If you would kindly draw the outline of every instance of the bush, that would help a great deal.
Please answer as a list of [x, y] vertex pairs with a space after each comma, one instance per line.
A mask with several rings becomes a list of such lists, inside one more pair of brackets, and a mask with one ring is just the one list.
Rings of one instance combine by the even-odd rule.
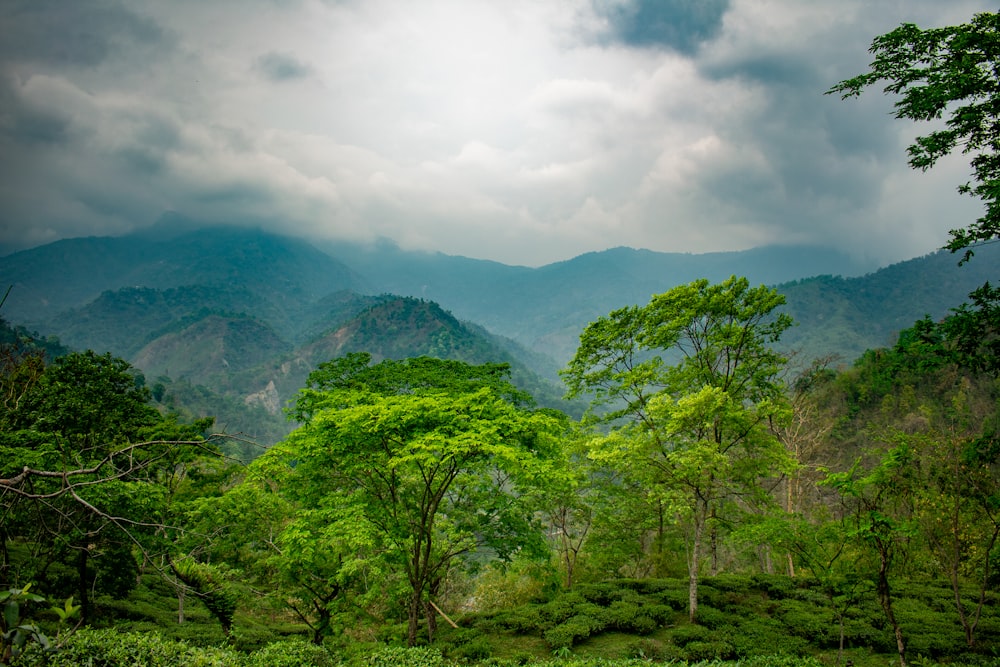
[[531, 634], [539, 632], [547, 622], [543, 620], [541, 612], [537, 607], [527, 606], [499, 613], [494, 618], [493, 622], [500, 626], [519, 634]]
[[827, 608], [805, 603], [790, 598], [781, 601], [776, 613], [784, 625], [787, 633], [808, 639], [815, 640], [829, 637], [832, 629], [839, 637], [839, 626], [831, 616]]
[[735, 654], [732, 645], [727, 642], [717, 640], [715, 641], [695, 641], [688, 644], [684, 647], [685, 658], [690, 662], [694, 662], [712, 660], [729, 660], [735, 658]]
[[543, 605], [540, 610], [542, 618], [546, 623], [548, 627], [560, 624], [578, 613], [578, 609], [582, 606], [588, 604], [581, 595], [574, 593], [569, 593], [560, 596], [553, 600]]
[[774, 575], [756, 574], [751, 577], [752, 583], [759, 589], [769, 597], [773, 599], [783, 599], [791, 596], [795, 593], [797, 586], [797, 581], [790, 577], [783, 575]]
[[697, 614], [697, 623], [711, 629], [715, 629], [727, 625], [731, 623], [731, 619], [728, 614], [712, 607], [703, 605], [698, 607]]
[[323, 647], [301, 641], [285, 641], [272, 643], [249, 655], [245, 663], [246, 667], [331, 667], [337, 663], [333, 656]]
[[671, 636], [674, 643], [679, 646], [684, 647], [688, 644], [697, 641], [703, 641], [707, 639], [711, 633], [707, 628], [699, 625], [683, 625], [677, 627], [672, 631]]
[[488, 639], [484, 637], [480, 637], [460, 646], [454, 653], [458, 658], [473, 662], [485, 660], [491, 656], [492, 652], [492, 647]]
[[587, 601], [605, 607], [620, 599], [625, 591], [618, 586], [608, 583], [590, 584], [579, 585], [573, 590], [582, 597]]
[[544, 633], [544, 639], [552, 649], [571, 648], [574, 644], [591, 636], [592, 633], [601, 631], [604, 626], [602, 622], [592, 617], [580, 614], [550, 629]]
[[166, 639], [155, 633], [132, 633], [109, 629], [97, 629], [83, 628], [66, 639], [65, 643], [58, 653], [46, 655], [39, 652], [24, 656], [18, 664], [33, 667], [73, 667], [86, 664], [90, 667], [117, 667], [121, 665], [142, 665], [146, 667], [230, 667], [241, 664], [241, 655], [229, 649], [192, 647], [185, 643]]
[[650, 639], [640, 639], [628, 645], [626, 649], [626, 657], [634, 659], [649, 660], [659, 662], [670, 662], [682, 660], [683, 656], [681, 652], [677, 647]]
[[360, 662], [353, 662], [361, 667], [445, 667], [446, 663], [441, 653], [436, 649], [424, 647], [403, 648], [399, 647], [387, 647], [378, 649], [360, 658]]

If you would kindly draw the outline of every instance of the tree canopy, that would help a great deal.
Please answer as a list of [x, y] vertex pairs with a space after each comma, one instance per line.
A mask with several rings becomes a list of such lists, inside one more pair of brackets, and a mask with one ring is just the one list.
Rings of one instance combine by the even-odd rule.
[[970, 225], [951, 230], [947, 248], [954, 252], [965, 250], [965, 260], [973, 254], [972, 246], [1000, 238], [1000, 67], [1000, 13], [986, 12], [975, 15], [969, 23], [925, 30], [909, 22], [874, 39], [869, 50], [875, 57], [868, 72], [841, 81], [826, 92], [841, 94], [843, 98], [858, 97], [867, 87], [884, 83], [884, 92], [900, 96], [895, 103], [896, 118], [918, 121], [945, 120], [944, 127], [918, 137], [908, 149], [909, 163], [913, 168], [926, 170], [957, 149], [970, 156], [972, 180], [959, 186], [958, 191], [981, 199], [986, 209], [984, 215]]

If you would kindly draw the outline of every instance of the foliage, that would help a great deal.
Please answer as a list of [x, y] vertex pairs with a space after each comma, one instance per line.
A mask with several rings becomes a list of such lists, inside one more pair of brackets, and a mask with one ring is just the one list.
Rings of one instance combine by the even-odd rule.
[[304, 512], [314, 512], [343, 537], [345, 559], [355, 559], [361, 546], [405, 579], [408, 585], [408, 644], [414, 645], [420, 616], [426, 614], [428, 635], [433, 636], [437, 612], [430, 606], [452, 566], [462, 558], [486, 549], [505, 560], [532, 543], [533, 525], [530, 511], [521, 501], [531, 496], [515, 491], [535, 483], [545, 472], [545, 461], [552, 458], [564, 421], [547, 411], [526, 408], [529, 398], [508, 382], [506, 366], [493, 364], [479, 366], [428, 358], [370, 364], [370, 356], [356, 353], [322, 365], [312, 374], [292, 413], [306, 423], [262, 458], [258, 466], [284, 482], [282, 492]]
[[[42, 651], [55, 651], [59, 645], [44, 634], [37, 624], [29, 621], [25, 614], [25, 606], [31, 603], [45, 602], [45, 597], [30, 592], [31, 583], [21, 588], [14, 588], [0, 592], [0, 663], [8, 664], [20, 657], [29, 643], [35, 643]], [[60, 628], [72, 618], [78, 615], [79, 608], [74, 606], [71, 598], [67, 598], [62, 607], [54, 606], [50, 610], [58, 616]]]
[[774, 312], [784, 301], [772, 288], [751, 288], [746, 279], [733, 277], [714, 286], [702, 279], [653, 297], [648, 306], [622, 308], [590, 324], [581, 335], [579, 349], [564, 374], [571, 394], [591, 393], [593, 408], [606, 410], [599, 420], [617, 426], [607, 437], [594, 439], [590, 455], [625, 476], [635, 478], [666, 514], [680, 516], [689, 528], [689, 616], [696, 619], [698, 582], [706, 535], [724, 524], [739, 522], [735, 515], [720, 521], [722, 513], [736, 514], [736, 506], [763, 507], [770, 499], [761, 492], [760, 480], [790, 467], [786, 454], [770, 429], [788, 416], [779, 375], [785, 360], [772, 346], [792, 323], [788, 316]]
[[1000, 111], [995, 103], [1000, 94], [1000, 79], [997, 74], [1000, 63], [1000, 13], [986, 12], [975, 15], [968, 24], [931, 29], [921, 29], [913, 24], [905, 24], [873, 40], [870, 51], [875, 57], [868, 72], [840, 82], [827, 92], [854, 98], [870, 86], [885, 82], [885, 92], [901, 96], [895, 104], [897, 118], [921, 121], [935, 121], [947, 116], [944, 127], [919, 137], [908, 149], [911, 167], [925, 170], [934, 166], [939, 159], [960, 148], [963, 154], [971, 155], [972, 181], [959, 187], [959, 191], [983, 200], [986, 213], [970, 226], [951, 231], [951, 240], [947, 247], [953, 251], [966, 250], [966, 260], [972, 253], [970, 246], [1000, 237], [1000, 194], [995, 185], [1000, 178], [1000, 155], [997, 150], [1000, 133]]

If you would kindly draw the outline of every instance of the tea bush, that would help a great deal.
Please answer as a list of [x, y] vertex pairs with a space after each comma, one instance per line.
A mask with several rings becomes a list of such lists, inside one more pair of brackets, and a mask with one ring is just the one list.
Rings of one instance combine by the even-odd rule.
[[689, 662], [693, 662], [711, 660], [733, 660], [736, 656], [733, 646], [729, 642], [721, 640], [714, 640], [712, 641], [694, 641], [687, 644], [684, 648], [684, 656]]
[[603, 622], [585, 614], [579, 614], [546, 631], [543, 636], [548, 645], [554, 650], [564, 648], [569, 648], [604, 628]]
[[354, 667], [446, 667], [447, 663], [440, 651], [434, 648], [422, 647], [405, 648], [399, 647], [383, 647], [369, 653], [350, 663]]
[[688, 644], [697, 641], [706, 641], [711, 633], [709, 629], [702, 625], [682, 625], [673, 629], [671, 636], [674, 643], [679, 646], [684, 647]]
[[117, 667], [121, 665], [142, 665], [146, 667], [231, 667], [242, 663], [241, 655], [230, 649], [207, 647], [193, 647], [184, 642], [169, 640], [156, 633], [144, 633], [124, 632], [112, 629], [95, 629], [83, 628], [67, 638], [60, 651], [54, 654], [26, 653], [18, 663], [27, 667], [75, 667], [82, 664], [91, 667]]
[[340, 663], [339, 661], [324, 648], [302, 641], [287, 641], [272, 643], [249, 655], [243, 664], [247, 667], [331, 667]]

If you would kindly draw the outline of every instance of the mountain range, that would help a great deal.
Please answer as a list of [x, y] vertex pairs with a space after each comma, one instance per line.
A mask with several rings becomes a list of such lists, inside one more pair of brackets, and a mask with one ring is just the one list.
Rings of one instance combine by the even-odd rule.
[[0, 284], [13, 286], [0, 314], [5, 320], [54, 337], [71, 348], [113, 352], [141, 369], [159, 401], [195, 412], [216, 414], [228, 429], [242, 431], [268, 445], [289, 430], [280, 412], [317, 364], [350, 351], [368, 351], [376, 359], [428, 355], [473, 362], [502, 361], [510, 363], [515, 381], [545, 404], [579, 413], [583, 406], [562, 403], [557, 370], [573, 356], [580, 331], [591, 321], [625, 305], [647, 303], [651, 295], [704, 276], [715, 282], [734, 274], [776, 287], [788, 300], [785, 309], [799, 324], [787, 333], [782, 344], [804, 359], [837, 354], [846, 364], [868, 348], [890, 344], [895, 333], [925, 315], [940, 318], [986, 280], [996, 281], [1000, 248], [986, 245], [969, 264], [958, 268], [956, 256], [939, 252], [876, 270], [842, 254], [822, 248], [773, 246], [746, 251], [697, 255], [616, 248], [533, 269], [434, 253], [406, 251], [386, 240], [371, 244], [317, 243], [238, 226], [210, 227], [170, 215], [150, 229], [126, 236], [67, 239], [0, 258]]

